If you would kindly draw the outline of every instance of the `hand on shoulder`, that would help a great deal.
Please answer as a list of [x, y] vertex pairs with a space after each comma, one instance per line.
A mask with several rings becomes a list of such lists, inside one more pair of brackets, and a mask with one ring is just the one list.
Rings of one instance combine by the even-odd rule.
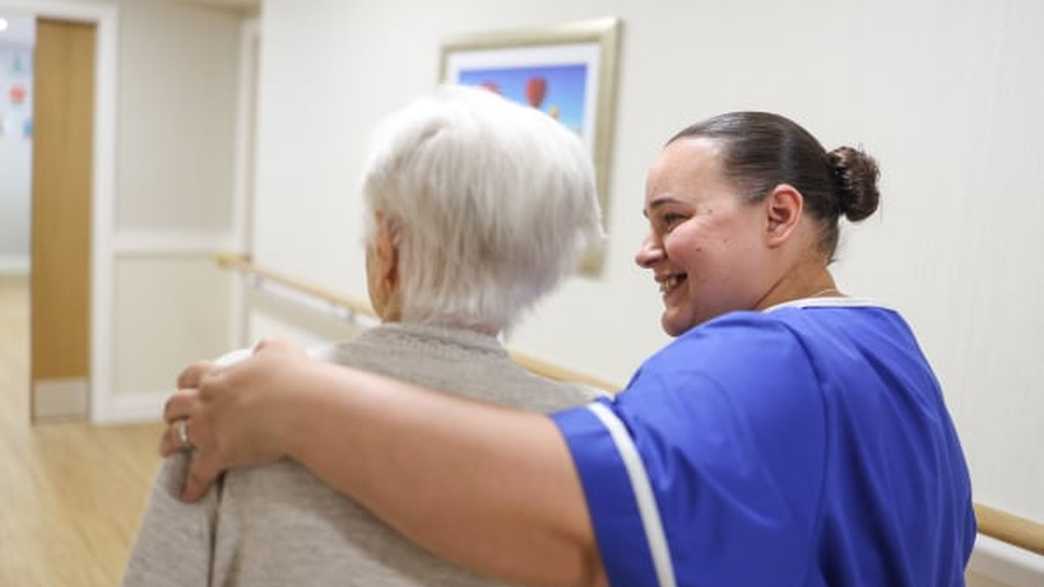
[[295, 376], [312, 362], [300, 347], [284, 341], [263, 341], [256, 346], [252, 355], [238, 362], [223, 367], [213, 363], [197, 363], [186, 368], [178, 377], [178, 391], [166, 402], [164, 418], [170, 426], [161, 443], [161, 453], [165, 456], [189, 448], [192, 454], [191, 462], [182, 496], [186, 501], [195, 501], [203, 496], [220, 473], [231, 467], [266, 464], [285, 456], [283, 415], [286, 402], [292, 400]]

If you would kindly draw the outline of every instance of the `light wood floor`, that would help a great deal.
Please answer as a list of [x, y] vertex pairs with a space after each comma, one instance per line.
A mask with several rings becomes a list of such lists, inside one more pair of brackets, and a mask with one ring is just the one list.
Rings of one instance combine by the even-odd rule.
[[28, 326], [29, 322], [28, 281], [20, 278], [0, 277], [0, 586], [118, 586], [151, 481], [160, 461], [156, 451], [160, 430], [159, 424], [117, 427], [94, 427], [78, 422], [29, 426], [28, 362], [29, 354]]

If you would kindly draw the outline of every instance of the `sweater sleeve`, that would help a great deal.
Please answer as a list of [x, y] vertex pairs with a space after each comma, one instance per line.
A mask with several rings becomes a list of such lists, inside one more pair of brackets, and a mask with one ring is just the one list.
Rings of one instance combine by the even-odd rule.
[[178, 497], [189, 463], [189, 456], [183, 452], [166, 458], [153, 485], [152, 492], [130, 555], [123, 580], [124, 587], [196, 587], [210, 585], [217, 506], [221, 483], [216, 483], [201, 501], [191, 504], [182, 502]]

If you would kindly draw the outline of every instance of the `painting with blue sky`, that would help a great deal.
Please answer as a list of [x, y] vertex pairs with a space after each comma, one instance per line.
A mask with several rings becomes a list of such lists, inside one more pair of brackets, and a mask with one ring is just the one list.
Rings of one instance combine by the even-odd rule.
[[484, 87], [521, 104], [527, 104], [547, 113], [583, 137], [584, 111], [586, 99], [588, 65], [583, 63], [544, 66], [461, 68], [456, 82], [463, 85]]

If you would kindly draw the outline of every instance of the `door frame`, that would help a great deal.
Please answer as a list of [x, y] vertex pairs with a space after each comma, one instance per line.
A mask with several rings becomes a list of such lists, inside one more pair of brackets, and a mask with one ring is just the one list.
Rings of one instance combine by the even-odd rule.
[[[231, 244], [235, 253], [253, 256], [253, 223], [256, 200], [256, 167], [259, 123], [261, 55], [261, 25], [259, 16], [245, 19], [240, 28], [237, 117], [235, 135], [234, 203]], [[234, 277], [231, 290], [229, 348], [237, 348], [248, 344], [249, 329], [248, 310], [246, 300], [247, 280], [238, 273]]]
[[0, 0], [0, 9], [15, 14], [94, 24], [96, 39], [94, 78], [93, 157], [91, 207], [91, 279], [90, 328], [89, 421], [96, 423], [112, 421], [113, 325], [113, 250], [112, 246], [116, 189], [116, 128], [118, 73], [118, 7], [111, 3], [89, 2], [78, 3], [44, 0]]

